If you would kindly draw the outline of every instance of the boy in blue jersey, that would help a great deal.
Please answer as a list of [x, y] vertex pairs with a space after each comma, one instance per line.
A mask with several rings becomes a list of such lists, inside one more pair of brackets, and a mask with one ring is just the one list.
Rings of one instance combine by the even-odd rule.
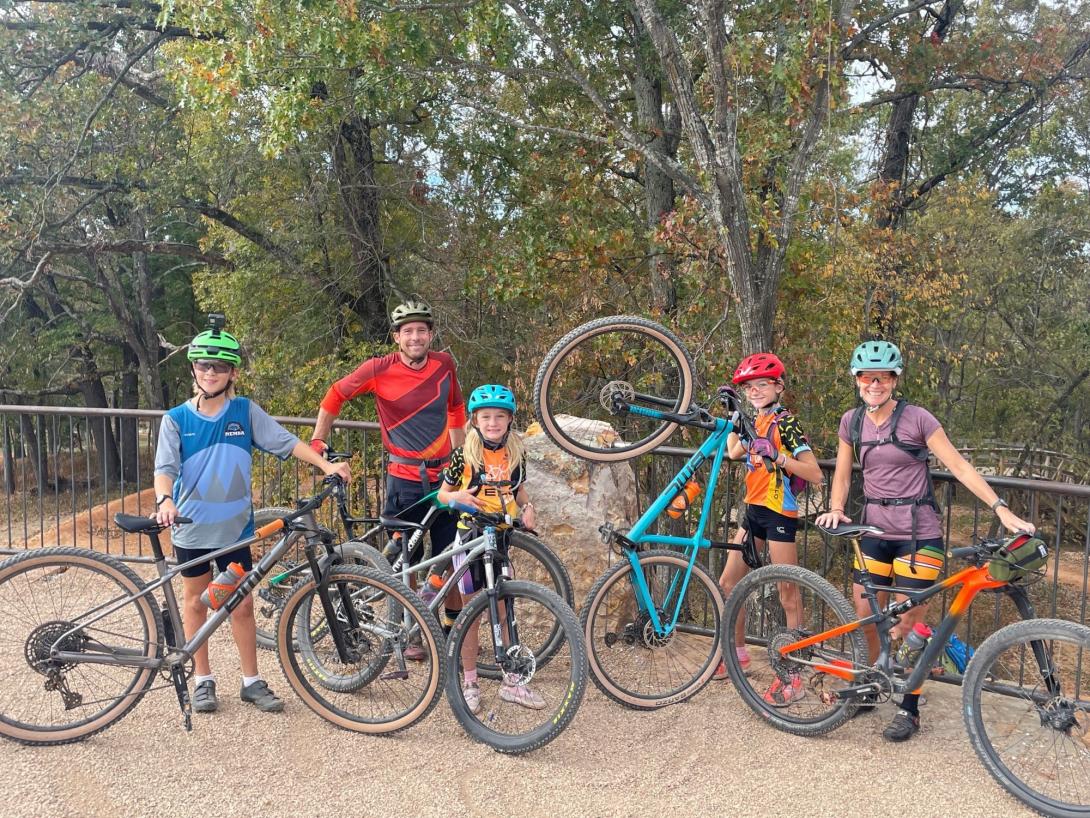
[[[177, 562], [185, 563], [213, 550], [254, 535], [251, 490], [251, 464], [253, 447], [285, 459], [290, 455], [350, 481], [348, 464], [331, 464], [282, 427], [252, 401], [233, 395], [241, 358], [239, 341], [222, 330], [222, 316], [210, 316], [210, 329], [195, 336], [187, 351], [195, 386], [195, 398], [171, 409], [162, 420], [155, 457], [156, 518], [161, 525], [173, 525], [179, 515], [194, 521], [171, 531]], [[248, 596], [231, 614], [232, 632], [240, 655], [243, 677], [240, 698], [266, 712], [280, 712], [284, 705], [258, 673], [255, 623], [252, 596]], [[192, 637], [206, 621], [207, 610], [200, 597], [212, 578], [211, 564], [204, 562], [183, 570], [183, 623], [186, 639]], [[193, 711], [210, 713], [218, 708], [215, 679], [210, 670], [207, 643], [195, 652], [195, 685]], [[254, 563], [248, 546], [216, 557], [218, 572], [236, 561], [248, 571]]]

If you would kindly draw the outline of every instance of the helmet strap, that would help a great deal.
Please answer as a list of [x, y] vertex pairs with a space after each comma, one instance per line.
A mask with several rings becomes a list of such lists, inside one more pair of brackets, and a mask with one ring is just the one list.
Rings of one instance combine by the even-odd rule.
[[865, 407], [868, 414], [873, 414], [879, 411], [893, 399], [893, 393], [891, 392], [889, 397], [879, 405], [873, 406], [865, 403]]

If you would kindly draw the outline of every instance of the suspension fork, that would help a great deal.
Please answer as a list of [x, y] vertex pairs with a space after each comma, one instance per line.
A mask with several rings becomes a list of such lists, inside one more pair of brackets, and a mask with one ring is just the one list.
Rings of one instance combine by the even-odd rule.
[[[320, 561], [317, 556], [318, 543], [308, 539], [305, 551], [312, 575], [315, 579], [317, 592], [340, 660], [346, 664], [350, 664], [358, 658], [348, 645], [329, 592], [329, 587], [326, 578], [330, 566], [336, 559], [336, 554], [330, 549]], [[359, 627], [359, 622], [349, 590], [341, 583], [337, 584], [337, 592], [349, 627], [355, 629]]]
[[[1056, 677], [1055, 666], [1042, 641], [1031, 641], [1031, 648], [1047, 689], [1052, 696], [1058, 695], [1061, 691], [1060, 681]], [[1024, 587], [1014, 584], [1009, 584], [1003, 589], [1011, 599], [1023, 620], [1030, 620], [1036, 618], [1035, 610]]]
[[[499, 587], [496, 582], [495, 559], [498, 552], [496, 529], [488, 525], [484, 532], [486, 547], [483, 556], [486, 592], [492, 629], [494, 658], [498, 666], [503, 667], [507, 657], [503, 649], [504, 644], [503, 631], [505, 624], [511, 644], [515, 645], [519, 643], [512, 600], [506, 600], [504, 615], [501, 621], [499, 609]], [[501, 576], [500, 586], [504, 578]]]

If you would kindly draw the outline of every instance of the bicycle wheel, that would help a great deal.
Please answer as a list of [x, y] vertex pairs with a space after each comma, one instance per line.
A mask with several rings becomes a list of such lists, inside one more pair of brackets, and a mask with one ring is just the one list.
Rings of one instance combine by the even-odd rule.
[[[868, 667], [868, 655], [864, 634], [859, 627], [785, 656], [779, 652], [783, 646], [855, 621], [857, 617], [850, 602], [825, 579], [801, 566], [776, 564], [762, 567], [743, 577], [725, 601], [721, 632], [723, 657], [730, 677], [746, 705], [778, 729], [797, 735], [810, 736], [826, 733], [846, 722], [858, 708], [858, 701], [841, 699], [836, 691], [859, 682], [813, 669], [813, 662], [845, 670]], [[762, 649], [750, 651], [751, 663], [744, 672], [736, 652], [740, 616], [745, 618], [746, 643]], [[793, 611], [784, 611], [785, 600], [792, 600]], [[793, 620], [797, 627], [788, 627]]]
[[[353, 655], [351, 662], [343, 663], [330, 634], [308, 654], [299, 649], [298, 635], [328, 625], [320, 599], [316, 599], [317, 583], [309, 575], [284, 604], [277, 628], [278, 650], [281, 667], [291, 687], [310, 709], [336, 726], [352, 731], [373, 734], [394, 733], [410, 726], [431, 712], [442, 693], [446, 664], [442, 649], [443, 634], [438, 624], [416, 596], [397, 579], [360, 566], [334, 566], [325, 581], [334, 600], [342, 587], [352, 598], [359, 620], [359, 628], [342, 631]], [[419, 632], [426, 656], [422, 662], [405, 663], [402, 652], [413, 632]], [[342, 678], [371, 676], [369, 682], [343, 690], [329, 687], [329, 672]], [[374, 667], [381, 665], [381, 672], [373, 674]], [[390, 617], [390, 610], [402, 612]]]
[[970, 661], [963, 680], [963, 714], [970, 741], [985, 767], [1004, 789], [1033, 809], [1050, 816], [1090, 816], [1090, 627], [1056, 619], [1033, 619], [1006, 625], [983, 642]]
[[[296, 650], [313, 671], [315, 678], [327, 689], [342, 692], [350, 692], [370, 683], [384, 668], [392, 653], [389, 645], [372, 652], [374, 661], [363, 663], [346, 673], [341, 666], [324, 666], [324, 657], [337, 656], [325, 615], [312, 616], [311, 606], [320, 602], [314, 594], [303, 600], [298, 617], [295, 638]], [[363, 542], [351, 540], [336, 547], [346, 565], [361, 566], [373, 569], [383, 576], [393, 577], [391, 566], [377, 549]], [[402, 617], [402, 608], [390, 599], [376, 600], [376, 595], [365, 588], [352, 597], [358, 614], [367, 614], [378, 601], [384, 606], [384, 616], [392, 621]], [[343, 625], [348, 624], [340, 596], [336, 594], [331, 600]]]
[[574, 329], [553, 346], [538, 369], [534, 389], [534, 408], [545, 432], [561, 448], [574, 455], [597, 461], [620, 461], [642, 454], [662, 444], [676, 428], [675, 424], [633, 413], [613, 414], [610, 408], [611, 394], [619, 391], [627, 402], [664, 411], [685, 412], [691, 401], [694, 381], [692, 360], [681, 341], [666, 328], [646, 319], [632, 316], [613, 316], [595, 320]]
[[[472, 640], [484, 646], [485, 655], [495, 656], [487, 593], [478, 593], [465, 607], [452, 628], [447, 645], [448, 664], [447, 695], [454, 715], [471, 737], [503, 753], [517, 754], [536, 749], [553, 740], [569, 724], [578, 709], [585, 691], [587, 671], [586, 651], [574, 613], [555, 593], [536, 584], [510, 579], [496, 587], [502, 617], [509, 608], [513, 613], [515, 626], [512, 633], [505, 620], [501, 627], [504, 676], [496, 681], [478, 675], [480, 700], [477, 714], [472, 712], [463, 692], [463, 646], [468, 654], [477, 657]], [[540, 634], [559, 628], [563, 636], [546, 665], [538, 662], [532, 646], [541, 643]]]
[[[712, 677], [719, 659], [719, 625], [723, 602], [716, 581], [698, 564], [694, 564], [682, 599], [676, 624], [667, 635], [657, 636], [648, 613], [640, 609], [635, 592], [635, 582], [630, 562], [626, 557], [607, 570], [592, 587], [579, 617], [587, 644], [591, 679], [606, 696], [628, 708], [650, 710], [684, 701], [699, 692]], [[666, 624], [672, 621], [688, 566], [688, 559], [675, 551], [655, 550], [639, 554], [639, 565], [660, 621]]]
[[31, 746], [71, 743], [100, 732], [124, 717], [142, 698], [155, 677], [155, 669], [52, 660], [51, 647], [96, 658], [111, 656], [132, 663], [162, 656], [163, 631], [159, 610], [149, 596], [141, 597], [97, 619], [109, 603], [137, 593], [145, 586], [133, 571], [112, 557], [76, 548], [50, 548], [23, 553], [0, 564], [0, 715], [0, 735]]
[[[569, 607], [573, 606], [574, 591], [569, 574], [563, 564], [552, 550], [541, 540], [523, 531], [512, 531], [508, 555], [511, 562], [514, 578], [539, 585], [556, 593]], [[539, 666], [545, 664], [563, 641], [564, 636], [560, 621], [556, 621], [549, 631], [540, 630], [533, 633], [534, 644], [529, 634], [523, 636], [536, 657]], [[502, 672], [490, 654], [482, 649], [478, 658], [478, 673], [490, 679], [499, 679]]]
[[[263, 649], [276, 650], [276, 623], [285, 600], [294, 590], [308, 570], [305, 554], [305, 542], [300, 537], [285, 553], [270, 572], [263, 578], [254, 591], [257, 645]], [[253, 511], [255, 529], [294, 513], [292, 509], [284, 507], [269, 507]], [[374, 554], [382, 555], [370, 544], [356, 539], [349, 541], [372, 550], [351, 555], [341, 552], [346, 564], [360, 564], [383, 569], [382, 565], [374, 564]], [[261, 559], [268, 550], [278, 542], [277, 537], [270, 537], [253, 544], [255, 562]], [[390, 565], [383, 559], [386, 569]], [[338, 549], [344, 549], [345, 543]]]

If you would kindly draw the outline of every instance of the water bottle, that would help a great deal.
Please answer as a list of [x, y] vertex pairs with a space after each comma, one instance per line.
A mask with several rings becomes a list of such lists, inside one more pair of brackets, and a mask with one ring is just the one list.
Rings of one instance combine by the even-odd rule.
[[926, 646], [932, 634], [931, 628], [925, 623], [916, 623], [913, 628], [905, 638], [896, 655], [896, 662], [905, 668], [914, 667], [922, 652]]
[[419, 595], [421, 599], [426, 605], [430, 605], [433, 600], [435, 599], [443, 585], [443, 580], [441, 576], [430, 572]]
[[674, 519], [679, 519], [698, 497], [701, 491], [701, 486], [697, 481], [690, 479], [673, 499], [667, 509], [667, 514]]
[[211, 582], [201, 596], [201, 600], [205, 605], [213, 610], [218, 609], [223, 603], [237, 588], [246, 572], [242, 565], [236, 562], [232, 562], [218, 575]]

